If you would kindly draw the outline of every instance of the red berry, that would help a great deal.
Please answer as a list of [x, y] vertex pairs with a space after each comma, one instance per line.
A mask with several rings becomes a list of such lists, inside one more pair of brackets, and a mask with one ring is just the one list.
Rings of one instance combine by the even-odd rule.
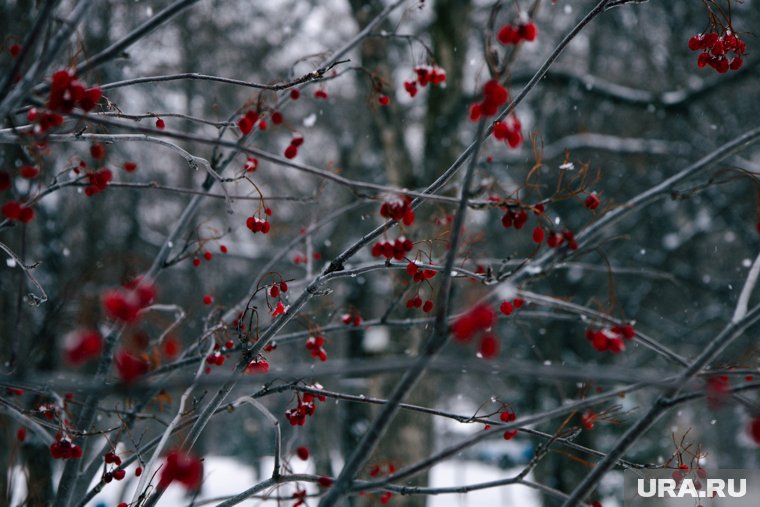
[[378, 103], [382, 106], [388, 106], [390, 103], [390, 99], [389, 97], [385, 95], [381, 95], [378, 99]]
[[203, 255], [206, 261], [211, 261], [213, 257], [213, 254], [209, 251], [205, 251]]
[[269, 295], [274, 298], [278, 297], [280, 292], [278, 286], [275, 285], [270, 288]]
[[251, 120], [244, 116], [238, 120], [237, 125], [243, 135], [249, 134], [253, 127]]
[[29, 165], [23, 165], [19, 170], [19, 174], [22, 178], [30, 180], [39, 177], [40, 171], [37, 167]]
[[318, 99], [326, 100], [328, 99], [328, 95], [326, 91], [327, 90], [319, 89], [315, 91], [314, 96], [314, 97]]
[[26, 438], [27, 431], [25, 427], [21, 427], [17, 430], [16, 434], [16, 438], [18, 442], [24, 442]]
[[481, 356], [485, 359], [490, 359], [497, 356], [499, 352], [500, 344], [498, 340], [493, 334], [488, 334], [482, 338], [480, 345], [480, 352]]
[[283, 120], [283, 115], [279, 112], [276, 111], [272, 113], [271, 118], [272, 123], [276, 125], [283, 123], [284, 119]]
[[291, 89], [290, 94], [290, 98], [293, 100], [298, 100], [300, 97], [300, 92], [299, 90], [294, 88], [295, 89]]
[[137, 168], [137, 164], [134, 162], [128, 162], [130, 161], [123, 163], [123, 169], [128, 172], [134, 172]]
[[585, 207], [591, 210], [597, 209], [600, 204], [600, 199], [596, 192], [591, 192], [586, 198], [584, 202]]
[[8, 49], [9, 52], [12, 57], [15, 58], [20, 54], [22, 47], [19, 43], [13, 43]]
[[34, 209], [30, 207], [25, 207], [21, 209], [18, 219], [23, 223], [28, 223], [34, 219], [35, 213]]
[[101, 143], [97, 143], [90, 146], [90, 153], [92, 158], [96, 160], [101, 160], [105, 157], [106, 151], [104, 145], [100, 144]]
[[433, 302], [430, 300], [426, 300], [422, 308], [423, 310], [423, 312], [428, 313], [433, 309]]
[[505, 315], [510, 315], [513, 313], [514, 309], [512, 303], [508, 302], [509, 301], [505, 301], [501, 303], [500, 308], [501, 313]]
[[298, 153], [298, 148], [292, 144], [291, 144], [285, 149], [284, 154], [285, 158], [290, 159], [292, 159], [296, 157]]
[[5, 217], [10, 220], [15, 220], [19, 219], [21, 212], [22, 208], [20, 204], [16, 201], [11, 200], [5, 203], [0, 209]]
[[518, 43], [520, 39], [520, 35], [518, 31], [514, 27], [510, 25], [504, 25], [497, 34], [497, 38], [500, 43], [504, 45], [514, 44]]
[[156, 128], [160, 129], [164, 129], [165, 127], [165, 123], [163, 119], [159, 118], [158, 118], [155, 123]]
[[228, 248], [226, 245], [222, 244], [220, 246], [220, 252], [224, 254], [227, 254], [228, 252]]
[[194, 257], [192, 261], [192, 262], [195, 267], [199, 267], [201, 265], [201, 261], [200, 258], [196, 257]]
[[206, 305], [211, 305], [213, 301], [213, 299], [211, 295], [206, 294], [206, 295], [203, 296], [203, 303]]
[[296, 449], [296, 453], [299, 458], [300, 459], [304, 461], [308, 460], [310, 454], [308, 448], [301, 446]]
[[518, 30], [521, 38], [527, 41], [535, 41], [537, 34], [537, 28], [534, 22], [529, 22], [524, 24], [520, 25]]
[[538, 244], [542, 243], [544, 239], [545, 234], [543, 229], [539, 226], [536, 226], [533, 231], [532, 237], [534, 242]]

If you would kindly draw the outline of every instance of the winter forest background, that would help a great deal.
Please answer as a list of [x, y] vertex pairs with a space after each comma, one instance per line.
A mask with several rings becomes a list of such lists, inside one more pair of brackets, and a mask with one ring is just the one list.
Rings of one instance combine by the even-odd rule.
[[0, 505], [127, 505], [622, 505], [622, 470], [665, 466], [684, 476], [711, 468], [758, 468], [760, 421], [757, 307], [760, 141], [757, 39], [760, 11], [755, 0], [504, 0], [356, 0], [247, 2], [235, 0], [7, 0], [0, 3], [0, 206]]

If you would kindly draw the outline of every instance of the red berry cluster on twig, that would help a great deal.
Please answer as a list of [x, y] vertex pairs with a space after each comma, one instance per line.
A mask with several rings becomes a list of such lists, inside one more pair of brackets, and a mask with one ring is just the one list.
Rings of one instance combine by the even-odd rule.
[[305, 423], [307, 418], [315, 413], [316, 409], [316, 400], [325, 401], [326, 397], [322, 395], [316, 396], [310, 393], [304, 393], [302, 396], [299, 392], [297, 399], [297, 403], [296, 407], [289, 409], [285, 412], [285, 416], [292, 426], [303, 426]]
[[479, 352], [483, 358], [488, 359], [495, 357], [499, 352], [500, 344], [498, 339], [490, 332], [492, 327], [496, 321], [496, 317], [495, 313], [491, 307], [485, 304], [478, 304], [467, 312], [463, 314], [455, 320], [451, 327], [451, 332], [456, 340], [461, 343], [469, 343], [476, 336], [480, 336]]
[[[703, 50], [698, 56], [697, 63], [698, 68], [703, 68], [708, 65], [720, 73], [725, 73], [731, 70], [737, 70], [742, 67], [743, 61], [742, 57], [746, 51], [746, 44], [737, 36], [728, 30], [723, 36], [719, 36], [718, 33], [712, 32], [704, 34], [698, 34], [691, 37], [688, 42], [689, 48], [693, 51]], [[729, 53], [734, 53], [735, 56], [729, 59]]]
[[412, 199], [408, 196], [394, 196], [386, 198], [380, 208], [380, 215], [385, 218], [392, 219], [402, 223], [407, 226], [412, 225], [415, 219], [415, 214], [411, 205]]
[[384, 257], [387, 259], [403, 260], [407, 253], [413, 250], [414, 246], [413, 242], [409, 239], [404, 237], [400, 237], [392, 241], [381, 241], [374, 244], [371, 250], [372, 257]]
[[609, 351], [615, 353], [619, 353], [626, 349], [624, 341], [631, 341], [635, 336], [635, 331], [633, 325], [629, 324], [617, 325], [609, 328], [595, 329], [590, 328], [586, 330], [585, 336], [590, 341], [592, 345], [597, 351], [602, 352]]
[[318, 358], [322, 361], [327, 361], [327, 354], [323, 346], [325, 342], [324, 337], [320, 335], [315, 335], [308, 338], [305, 344], [306, 349], [310, 351], [312, 358]]
[[521, 121], [515, 116], [513, 115], [505, 121], [498, 121], [493, 124], [493, 134], [495, 139], [504, 141], [511, 148], [517, 148], [523, 143], [523, 137], [521, 131]]
[[179, 450], [172, 450], [167, 454], [164, 465], [161, 469], [161, 475], [157, 486], [160, 490], [164, 490], [173, 482], [178, 482], [184, 486], [187, 490], [198, 490], [203, 476], [203, 460]]
[[446, 73], [444, 69], [440, 67], [424, 65], [415, 67], [414, 71], [416, 75], [416, 79], [404, 82], [403, 84], [406, 91], [411, 97], [415, 97], [418, 92], [418, 84], [422, 87], [426, 87], [428, 84], [440, 86], [444, 85], [446, 81]]
[[537, 26], [531, 21], [525, 21], [516, 25], [508, 24], [502, 26], [497, 34], [497, 38], [500, 43], [504, 45], [516, 45], [523, 41], [531, 42], [535, 40], [537, 36]]
[[492, 79], [484, 83], [483, 92], [484, 97], [482, 101], [471, 105], [470, 110], [469, 117], [471, 121], [476, 121], [483, 117], [493, 116], [497, 114], [499, 108], [507, 102], [509, 98], [509, 94], [506, 88], [500, 84], [498, 80]]

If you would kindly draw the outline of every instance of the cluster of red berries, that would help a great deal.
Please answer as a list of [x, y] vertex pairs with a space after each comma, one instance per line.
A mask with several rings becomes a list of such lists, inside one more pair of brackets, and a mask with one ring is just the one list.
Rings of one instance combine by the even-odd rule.
[[581, 418], [582, 425], [588, 430], [592, 430], [598, 418], [598, 414], [592, 411], [586, 411]]
[[48, 130], [52, 128], [57, 127], [63, 124], [64, 118], [59, 114], [47, 111], [41, 111], [35, 108], [31, 108], [27, 113], [27, 120], [34, 125], [32, 131], [33, 135], [38, 136], [42, 135]]
[[321, 88], [317, 89], [314, 93], [314, 97], [317, 99], [326, 100], [328, 99], [328, 94], [326, 90]]
[[[703, 50], [699, 55], [697, 61], [698, 68], [703, 68], [708, 65], [718, 72], [723, 73], [741, 68], [743, 61], [742, 57], [746, 51], [746, 44], [734, 34], [728, 31], [722, 36], [714, 32], [695, 35], [690, 38], [688, 42], [689, 48], [693, 51]], [[731, 51], [736, 55], [729, 60], [728, 55]]]
[[50, 445], [50, 454], [53, 459], [61, 459], [65, 460], [70, 459], [80, 459], [82, 456], [82, 450], [80, 446], [72, 443], [69, 439], [63, 437], [59, 434], [56, 439], [57, 440]]
[[517, 148], [523, 143], [523, 137], [521, 131], [521, 122], [517, 117], [513, 115], [505, 121], [498, 121], [493, 124], [493, 134], [495, 139], [504, 141], [511, 148]]
[[227, 339], [223, 346], [221, 344], [217, 343], [214, 345], [213, 350], [206, 358], [206, 363], [210, 365], [214, 365], [221, 366], [223, 365], [227, 356], [223, 355], [234, 349], [235, 344], [233, 340]]
[[[505, 423], [514, 422], [517, 418], [516, 412], [511, 409], [506, 409], [500, 413], [500, 420]], [[504, 440], [510, 440], [516, 436], [518, 432], [517, 430], [506, 430], [503, 435]]]
[[507, 316], [512, 314], [515, 310], [520, 309], [524, 305], [525, 301], [521, 298], [515, 298], [511, 301], [506, 301], [502, 302], [500, 306], [500, 311], [502, 314]]
[[95, 357], [99, 356], [102, 351], [103, 345], [103, 339], [100, 333], [96, 330], [76, 330], [67, 334], [64, 339], [64, 358], [69, 365], [78, 366]]
[[445, 70], [441, 67], [424, 65], [426, 66], [418, 66], [414, 68], [416, 79], [411, 81], [405, 81], [403, 84], [405, 89], [411, 97], [415, 97], [418, 92], [418, 83], [421, 87], [425, 87], [429, 84], [440, 86], [444, 84], [447, 78]]
[[428, 313], [433, 309], [433, 302], [430, 300], [426, 300], [423, 305], [423, 301], [419, 295], [417, 295], [406, 301], [406, 308], [410, 309], [417, 308], [421, 308], [423, 312]]
[[270, 230], [270, 224], [267, 219], [262, 220], [255, 216], [251, 216], [246, 219], [246, 227], [254, 233], [261, 232], [266, 235]]
[[497, 34], [497, 38], [502, 45], [516, 45], [523, 41], [533, 42], [537, 36], [537, 26], [531, 21], [526, 21], [515, 25], [507, 24], [502, 27]]
[[295, 408], [289, 409], [285, 412], [285, 416], [292, 426], [302, 426], [306, 423], [306, 418], [314, 414], [316, 410], [316, 404], [315, 400], [325, 401], [326, 397], [322, 395], [316, 396], [310, 393], [305, 393], [302, 395], [298, 393], [297, 404]]
[[270, 287], [269, 292], [269, 296], [274, 298], [279, 297], [280, 293], [286, 293], [289, 288], [287, 283], [284, 279], [277, 284], [274, 284]]
[[267, 373], [270, 367], [269, 363], [266, 359], [261, 356], [259, 356], [248, 364], [245, 369], [245, 373], [249, 374], [260, 373]]
[[485, 304], [478, 304], [455, 320], [451, 327], [451, 331], [455, 339], [461, 343], [469, 343], [476, 336], [480, 336], [479, 352], [482, 357], [486, 359], [492, 358], [498, 355], [500, 346], [499, 341], [490, 331], [496, 320], [496, 316], [492, 308]]
[[483, 90], [484, 97], [482, 101], [471, 105], [469, 115], [470, 121], [476, 121], [483, 117], [493, 116], [497, 114], [499, 108], [507, 102], [509, 98], [509, 94], [506, 88], [500, 84], [498, 80], [492, 79], [485, 83]]
[[429, 269], [420, 269], [418, 265], [414, 261], [410, 261], [406, 268], [406, 273], [413, 277], [413, 282], [420, 282], [431, 279], [437, 275], [437, 271]]
[[75, 74], [70, 69], [63, 69], [55, 72], [52, 76], [50, 91], [47, 106], [50, 111], [56, 112], [69, 113], [76, 107], [80, 107], [83, 111], [88, 112], [94, 108], [100, 100], [102, 96], [102, 90], [98, 87], [85, 88], [84, 84], [77, 79]]
[[11, 221], [19, 220], [22, 223], [28, 223], [34, 219], [35, 213], [34, 209], [30, 206], [25, 206], [14, 200], [9, 200], [0, 209], [4, 217]]
[[137, 321], [141, 310], [154, 302], [157, 293], [155, 285], [149, 281], [145, 281], [141, 278], [137, 278], [118, 289], [112, 289], [105, 292], [102, 297], [102, 301], [105, 311], [109, 318], [127, 323], [133, 323]]
[[260, 119], [258, 112], [253, 110], [249, 110], [237, 121], [237, 125], [243, 135], [248, 135], [252, 130], [258, 122], [260, 130], [266, 130], [267, 126], [266, 122]]
[[528, 219], [528, 213], [524, 210], [516, 211], [511, 209], [507, 209], [501, 220], [503, 227], [508, 228], [513, 227], [518, 230], [520, 230], [526, 224]]
[[373, 257], [384, 257], [387, 259], [393, 259], [400, 260], [404, 259], [407, 253], [413, 250], [414, 245], [411, 240], [402, 236], [392, 241], [384, 241], [376, 242], [371, 249], [371, 253]]
[[358, 311], [352, 310], [351, 312], [343, 314], [341, 317], [341, 322], [346, 325], [352, 325], [355, 327], [360, 327], [362, 320], [362, 318]]
[[86, 196], [90, 197], [98, 193], [106, 188], [113, 177], [113, 174], [111, 170], [106, 168], [101, 169], [87, 174], [88, 186], [85, 187], [84, 192]]
[[550, 234], [547, 240], [547, 245], [551, 248], [558, 248], [566, 242], [568, 249], [572, 250], [576, 250], [578, 247], [577, 241], [575, 240], [574, 233], [569, 230], [565, 230], [560, 233], [558, 232], [554, 232]]
[[159, 490], [165, 490], [173, 482], [179, 482], [187, 489], [193, 491], [199, 488], [203, 475], [203, 460], [179, 450], [172, 450], [167, 455], [164, 465], [161, 469], [161, 475], [158, 484]]
[[105, 471], [102, 476], [102, 482], [109, 483], [113, 480], [120, 481], [124, 479], [126, 475], [126, 471], [123, 469], [118, 469], [117, 467], [121, 466], [122, 462], [121, 458], [112, 452], [109, 452], [104, 455], [104, 460], [107, 465], [111, 464], [115, 465], [114, 469], [110, 471]]
[[632, 324], [626, 324], [613, 326], [609, 328], [595, 329], [590, 328], [586, 330], [585, 335], [595, 349], [600, 352], [609, 351], [615, 353], [620, 353], [625, 349], [625, 345], [624, 341], [632, 340], [635, 336], [635, 331]]
[[121, 381], [126, 384], [133, 382], [148, 372], [149, 368], [149, 362], [143, 357], [138, 357], [125, 349], [121, 349], [114, 355], [114, 361], [118, 375]]
[[284, 151], [284, 155], [286, 159], [291, 159], [295, 158], [298, 154], [298, 148], [302, 145], [304, 141], [304, 137], [300, 136], [294, 136], [291, 140], [289, 144]]
[[[213, 257], [213, 253], [207, 250], [202, 253], [202, 257], [208, 262], [212, 261]], [[196, 255], [193, 259], [192, 263], [195, 267], [199, 267], [201, 264], [201, 258]], [[226, 245], [221, 245], [220, 250], [223, 254], [228, 252]]]
[[305, 344], [306, 349], [310, 351], [312, 358], [318, 358], [322, 361], [327, 361], [327, 354], [323, 346], [325, 342], [324, 336], [319, 335], [314, 336], [310, 336], [307, 340]]
[[408, 196], [393, 196], [395, 197], [386, 198], [380, 208], [380, 215], [385, 218], [392, 219], [402, 223], [407, 226], [412, 225], [415, 219], [415, 214], [411, 205], [412, 199]]

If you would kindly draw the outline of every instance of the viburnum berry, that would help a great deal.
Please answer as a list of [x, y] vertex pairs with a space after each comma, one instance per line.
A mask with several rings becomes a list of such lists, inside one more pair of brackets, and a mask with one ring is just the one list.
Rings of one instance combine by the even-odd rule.
[[219, 247], [221, 253], [223, 254], [227, 254], [228, 252], [229, 251], [227, 246], [223, 244], [222, 243]]
[[328, 95], [326, 90], [322, 89], [319, 89], [314, 92], [314, 97], [317, 99], [327, 100], [328, 99]]
[[497, 34], [497, 40], [504, 45], [518, 44], [522, 41], [526, 41], [531, 42], [535, 40], [537, 36], [537, 26], [531, 21], [526, 21], [516, 25], [507, 24], [502, 27]]
[[[691, 37], [688, 42], [688, 46], [690, 50], [695, 51], [702, 50], [697, 59], [697, 68], [703, 68], [708, 65], [720, 73], [725, 73], [731, 70], [737, 70], [742, 67], [743, 63], [742, 57], [746, 52], [746, 44], [740, 38], [730, 31], [726, 31], [722, 36], [715, 32], [710, 32], [703, 34], [698, 34]], [[735, 54], [735, 56], [729, 58], [728, 52]]]
[[276, 305], [274, 310], [273, 310], [271, 315], [272, 317], [276, 317], [285, 313], [285, 309], [286, 310], [282, 301], [278, 301], [277, 305]]
[[161, 130], [165, 129], [165, 122], [162, 118], [158, 118], [155, 123], [156, 128]]
[[9, 45], [8, 51], [12, 58], [17, 58], [20, 53], [22, 49], [21, 45], [17, 43], [16, 43]]
[[193, 266], [198, 267], [201, 265], [201, 261], [199, 257], [194, 257], [192, 261]]
[[513, 304], [507, 301], [505, 301], [501, 303], [500, 308], [500, 312], [505, 315], [510, 315], [513, 313], [514, 309]]
[[500, 84], [498, 80], [492, 79], [483, 84], [483, 93], [484, 97], [482, 101], [471, 106], [470, 113], [470, 121], [476, 121], [482, 117], [494, 116], [497, 113], [499, 108], [507, 102], [509, 95], [505, 87]]
[[376, 257], [384, 257], [388, 259], [392, 258], [398, 260], [404, 259], [407, 253], [414, 249], [414, 243], [409, 238], [400, 237], [392, 241], [382, 241], [374, 244], [371, 251], [372, 255]]
[[237, 125], [242, 134], [245, 135], [249, 134], [253, 128], [253, 124], [250, 119], [244, 116], [237, 121]]
[[114, 360], [118, 375], [121, 381], [127, 384], [133, 382], [148, 372], [149, 366], [147, 360], [134, 355], [125, 349], [121, 349], [115, 353]]
[[159, 490], [164, 490], [173, 482], [180, 482], [187, 490], [198, 490], [203, 476], [203, 462], [198, 458], [179, 450], [172, 450], [167, 454], [164, 465], [161, 469], [161, 475], [158, 484]]
[[19, 175], [23, 178], [29, 180], [36, 179], [40, 175], [40, 171], [37, 167], [30, 165], [25, 165], [19, 168]]
[[522, 144], [523, 138], [521, 131], [521, 122], [516, 116], [512, 115], [504, 121], [498, 121], [493, 124], [493, 134], [495, 139], [504, 141], [511, 148], [517, 148]]
[[304, 461], [308, 460], [310, 455], [309, 450], [307, 447], [301, 446], [296, 449], [296, 454], [298, 458]]
[[540, 244], [544, 241], [545, 234], [544, 230], [540, 226], [536, 226], [533, 231], [532, 236], [533, 241], [538, 244]]
[[61, 459], [65, 460], [70, 459], [80, 459], [82, 456], [82, 450], [80, 446], [72, 443], [69, 439], [60, 436], [50, 445], [50, 454], [53, 459]]
[[291, 144], [286, 147], [286, 148], [284, 152], [284, 156], [288, 159], [292, 159], [296, 157], [298, 153], [298, 148], [292, 144]]
[[416, 96], [417, 92], [418, 92], [417, 83], [416, 81], [405, 81], [403, 84], [406, 91], [412, 98]]
[[203, 301], [204, 305], [211, 305], [213, 302], [213, 298], [211, 295], [207, 294], [203, 296]]
[[128, 161], [123, 163], [123, 169], [127, 172], [134, 172], [137, 168], [137, 164], [134, 162]]
[[27, 431], [25, 427], [21, 427], [17, 429], [16, 436], [17, 441], [22, 442], [26, 441]]
[[90, 154], [93, 159], [97, 160], [101, 160], [105, 158], [106, 150], [104, 145], [100, 143], [96, 143], [90, 146]]
[[268, 373], [270, 365], [267, 360], [260, 356], [258, 358], [250, 362], [246, 367], [245, 372], [249, 374], [256, 373]]
[[422, 308], [423, 312], [428, 313], [433, 309], [433, 301], [429, 300], [426, 300]]
[[95, 357], [99, 356], [103, 347], [103, 339], [100, 333], [95, 330], [76, 330], [67, 334], [64, 339], [64, 358], [66, 362], [73, 366], [78, 366]]
[[272, 113], [270, 118], [271, 118], [272, 123], [276, 125], [282, 124], [284, 120], [283, 115], [278, 111], [276, 111]]
[[599, 206], [601, 202], [599, 197], [596, 192], [591, 192], [586, 198], [584, 202], [585, 207], [591, 210], [595, 210]]
[[386, 491], [381, 495], [380, 499], [380, 503], [383, 505], [387, 505], [390, 501], [393, 495], [393, 493], [389, 491]]
[[475, 335], [492, 327], [495, 321], [496, 316], [490, 306], [483, 304], [478, 304], [467, 312], [459, 316], [454, 322], [451, 327], [451, 331], [457, 341], [464, 342], [470, 342]]
[[266, 235], [270, 230], [270, 223], [266, 220], [262, 220], [256, 217], [252, 216], [247, 218], [246, 223], [246, 227], [254, 233], [261, 232]]
[[289, 95], [292, 100], [297, 100], [300, 98], [300, 94], [301, 95], [299, 90], [295, 88], [294, 88], [290, 91]]
[[307, 339], [305, 346], [310, 351], [312, 358], [319, 358], [321, 362], [327, 360], [327, 354], [323, 346], [325, 342], [324, 337], [320, 335], [315, 335], [317, 336], [312, 336]]
[[[48, 100], [47, 107], [51, 112], [62, 113], [68, 113], [72, 111], [74, 107], [79, 107], [86, 112], [93, 109], [102, 96], [102, 91], [97, 87], [86, 89], [83, 83], [77, 79], [73, 71], [68, 69], [62, 69], [52, 73], [50, 89]], [[50, 119], [43, 116], [41, 120]], [[41, 124], [43, 131], [47, 129]]]
[[493, 334], [487, 333], [481, 340], [479, 348], [479, 352], [484, 359], [491, 359], [497, 356], [499, 352], [500, 346], [500, 342]]
[[111, 170], [106, 168], [101, 169], [87, 174], [88, 185], [85, 189], [85, 195], [90, 197], [105, 189], [113, 178], [113, 174]]
[[390, 196], [385, 199], [380, 208], [380, 214], [382, 217], [392, 219], [401, 222], [405, 225], [408, 226], [412, 225], [415, 219], [415, 214], [411, 204], [412, 204], [412, 199], [408, 196]]

